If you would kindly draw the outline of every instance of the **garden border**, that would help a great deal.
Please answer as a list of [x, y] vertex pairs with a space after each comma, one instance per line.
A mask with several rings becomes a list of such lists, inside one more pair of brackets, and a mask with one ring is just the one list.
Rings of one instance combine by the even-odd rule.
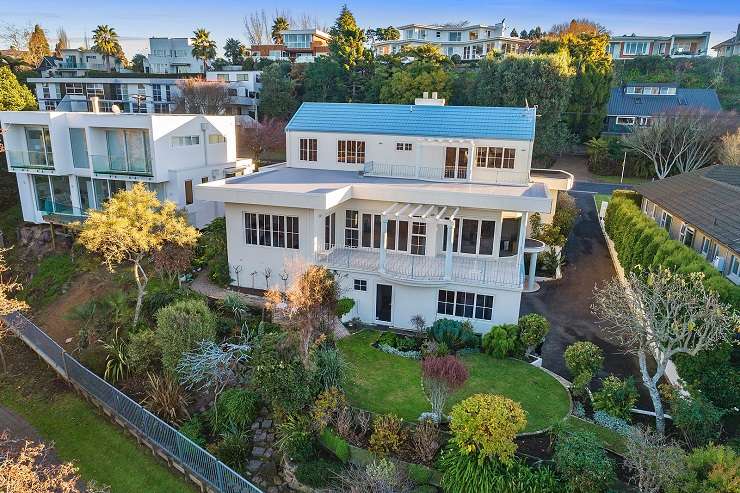
[[134, 436], [140, 444], [147, 446], [153, 454], [165, 460], [169, 466], [180, 472], [199, 487], [201, 491], [223, 493], [264, 493], [260, 489], [175, 429], [89, 370], [75, 359], [29, 319], [19, 312], [1, 318], [19, 338], [88, 401], [97, 407], [107, 416]]

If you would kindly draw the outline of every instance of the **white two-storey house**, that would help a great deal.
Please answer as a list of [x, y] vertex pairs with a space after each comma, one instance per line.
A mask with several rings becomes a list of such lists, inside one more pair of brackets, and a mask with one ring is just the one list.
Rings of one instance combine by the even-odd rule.
[[193, 225], [201, 227], [223, 213], [221, 202], [196, 202], [193, 191], [195, 185], [241, 172], [252, 162], [237, 162], [234, 116], [125, 114], [82, 112], [60, 112], [22, 111], [0, 113], [9, 171], [16, 174], [24, 220], [32, 223], [65, 222], [83, 219], [89, 209], [97, 208], [118, 190], [131, 188], [135, 182], [143, 182], [162, 199], [171, 200], [184, 209]]
[[286, 128], [287, 162], [250, 175], [203, 184], [196, 187], [196, 198], [224, 201], [228, 240], [228, 255], [234, 284], [248, 289], [283, 288], [290, 283], [296, 263], [318, 263], [336, 271], [344, 294], [357, 302], [350, 317], [359, 316], [364, 322], [410, 327], [411, 318], [420, 313], [429, 324], [441, 317], [470, 320], [478, 331], [487, 332], [493, 324], [513, 322], [518, 318], [521, 293], [525, 287], [525, 254], [541, 251], [541, 243], [525, 240], [528, 218], [532, 213], [552, 214], [558, 187], [568, 189], [573, 178], [555, 174], [535, 183], [530, 175], [536, 108], [456, 107], [439, 105], [441, 101], [425, 98], [412, 105], [303, 103]]

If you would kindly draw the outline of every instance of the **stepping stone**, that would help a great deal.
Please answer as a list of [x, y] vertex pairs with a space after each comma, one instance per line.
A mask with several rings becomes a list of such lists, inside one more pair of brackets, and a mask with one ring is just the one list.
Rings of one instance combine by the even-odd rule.
[[262, 428], [265, 429], [270, 428], [272, 425], [272, 420], [268, 419], [267, 419], [262, 422]]
[[252, 455], [255, 456], [261, 457], [262, 456], [265, 454], [265, 449], [262, 447], [254, 447], [252, 451]]
[[[247, 470], [248, 470], [253, 473], [258, 471], [262, 465], [262, 462], [258, 460], [252, 460], [251, 459], [247, 465]], [[256, 476], [255, 479], [256, 481]]]

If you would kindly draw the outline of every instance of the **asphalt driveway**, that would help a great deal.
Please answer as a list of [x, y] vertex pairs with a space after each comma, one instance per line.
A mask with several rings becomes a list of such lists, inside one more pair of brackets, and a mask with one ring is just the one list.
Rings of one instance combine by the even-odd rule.
[[566, 347], [574, 342], [588, 340], [602, 348], [605, 356], [604, 368], [598, 377], [614, 374], [621, 377], [633, 375], [641, 394], [640, 405], [646, 409], [652, 409], [646, 394], [641, 387], [637, 359], [624, 353], [619, 346], [615, 345], [598, 326], [590, 309], [593, 299], [593, 288], [616, 275], [598, 220], [593, 194], [585, 192], [571, 192], [581, 212], [568, 239], [565, 250], [566, 264], [561, 280], [542, 283], [539, 292], [522, 294], [521, 314], [540, 313], [551, 322], [552, 327], [542, 348], [543, 366], [571, 380], [571, 376], [566, 368], [563, 355]]

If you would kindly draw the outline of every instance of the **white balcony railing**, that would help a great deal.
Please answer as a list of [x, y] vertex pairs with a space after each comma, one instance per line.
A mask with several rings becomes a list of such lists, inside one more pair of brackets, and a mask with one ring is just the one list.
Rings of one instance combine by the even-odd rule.
[[483, 286], [518, 289], [523, 286], [523, 275], [516, 256], [496, 259], [488, 259], [472, 257], [453, 256], [450, 272], [446, 272], [444, 255], [432, 256], [413, 255], [391, 251], [386, 252], [385, 266], [381, 266], [380, 254], [379, 250], [363, 248], [352, 248], [337, 247], [318, 253], [318, 262], [332, 268], [378, 273], [387, 277], [403, 281], [426, 283], [456, 282]]

